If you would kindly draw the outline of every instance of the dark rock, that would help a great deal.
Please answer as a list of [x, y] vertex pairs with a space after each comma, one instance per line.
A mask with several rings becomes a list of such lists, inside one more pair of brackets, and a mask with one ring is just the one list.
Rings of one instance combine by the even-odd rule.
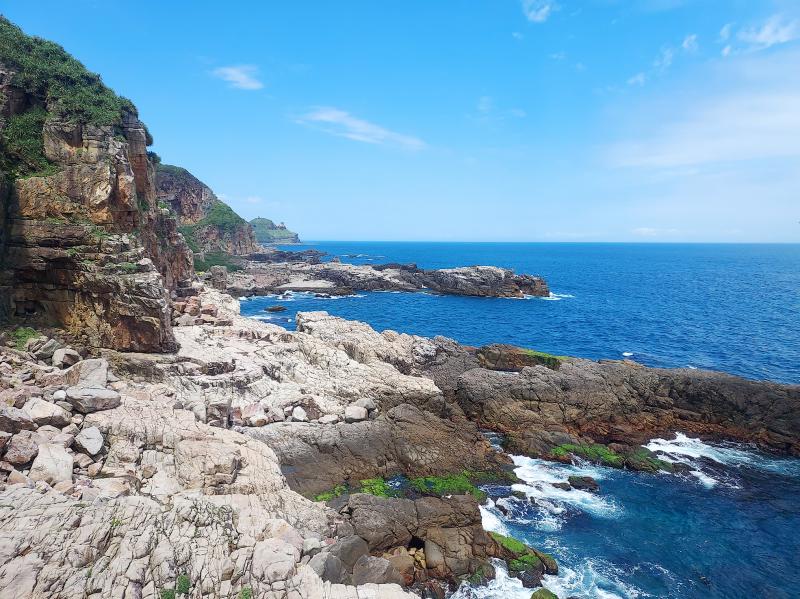
[[369, 554], [370, 547], [367, 542], [361, 536], [353, 535], [340, 540], [329, 548], [329, 553], [341, 560], [346, 570], [351, 571], [357, 560], [361, 557]]
[[382, 584], [397, 584], [402, 585], [406, 582], [403, 577], [395, 568], [389, 560], [381, 557], [375, 557], [367, 555], [363, 555], [358, 559], [353, 568], [352, 581], [353, 585], [360, 585], [369, 583]]
[[599, 492], [600, 488], [598, 483], [591, 476], [568, 476], [569, 485], [576, 489], [592, 492]]
[[315, 571], [320, 577], [324, 581], [336, 584], [348, 584], [350, 581], [350, 576], [341, 560], [335, 554], [328, 552], [321, 552], [312, 557], [308, 563], [309, 567]]
[[564, 482], [559, 482], [557, 483], [549, 483], [554, 487], [563, 490], [567, 491], [571, 490], [572, 486], [568, 483]]
[[280, 305], [274, 305], [276, 306], [272, 306], [265, 308], [265, 311], [272, 313], [284, 312], [287, 311], [287, 307]]

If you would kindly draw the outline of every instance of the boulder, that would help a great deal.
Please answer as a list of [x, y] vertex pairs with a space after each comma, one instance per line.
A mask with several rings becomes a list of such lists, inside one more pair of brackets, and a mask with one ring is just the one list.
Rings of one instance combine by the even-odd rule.
[[71, 414], [59, 406], [39, 398], [32, 398], [22, 408], [31, 418], [37, 426], [50, 425], [61, 428], [68, 425], [71, 421]]
[[39, 360], [48, 360], [53, 356], [55, 351], [59, 349], [61, 345], [57, 340], [53, 339], [49, 339], [43, 343], [40, 348], [33, 352], [34, 356]]
[[38, 436], [30, 431], [21, 431], [13, 436], [8, 444], [5, 454], [4, 460], [14, 465], [22, 465], [28, 463], [35, 458], [38, 453], [39, 440]]
[[64, 368], [68, 368], [81, 361], [81, 357], [78, 352], [70, 348], [59, 348], [53, 354], [51, 364], [56, 367], [64, 369]]
[[367, 411], [371, 411], [377, 408], [375, 401], [371, 398], [359, 398], [353, 405], [366, 409]]
[[288, 543], [280, 539], [268, 539], [257, 542], [253, 549], [251, 568], [252, 574], [256, 579], [270, 584], [280, 580], [285, 580], [290, 577], [294, 570], [295, 564], [299, 559], [299, 551]]
[[75, 410], [83, 414], [115, 408], [121, 404], [121, 398], [119, 393], [110, 389], [87, 387], [69, 387], [66, 392], [67, 401], [72, 405]]
[[16, 470], [11, 470], [8, 476], [7, 481], [8, 485], [24, 484], [26, 485], [32, 482], [28, 477]]
[[347, 584], [350, 579], [348, 572], [341, 560], [337, 556], [330, 552], [322, 552], [313, 556], [308, 563], [308, 566], [317, 573], [322, 580], [334, 584]]
[[291, 415], [294, 421], [303, 422], [308, 422], [308, 417], [306, 412], [301, 406], [297, 406], [293, 408]]
[[7, 406], [0, 406], [0, 431], [11, 433], [16, 433], [25, 430], [34, 430], [36, 426], [29, 414], [18, 408]]
[[31, 480], [36, 481], [41, 480], [51, 485], [51, 486], [59, 482], [72, 480], [73, 462], [73, 458], [62, 445], [52, 444], [47, 443], [40, 446], [36, 457], [30, 470], [29, 476]]
[[97, 359], [89, 359], [78, 362], [69, 368], [64, 374], [67, 385], [77, 388], [104, 388], [108, 382], [108, 361], [102, 358]]
[[344, 418], [347, 423], [357, 422], [362, 421], [367, 419], [368, 413], [366, 408], [355, 405], [350, 405], [345, 408]]
[[75, 438], [75, 442], [78, 447], [90, 455], [94, 456], [101, 451], [104, 443], [103, 435], [97, 427], [94, 426], [85, 428], [79, 432]]
[[340, 540], [330, 547], [329, 553], [340, 559], [347, 570], [351, 570], [359, 558], [369, 554], [369, 546], [365, 540], [359, 536], [355, 535], [351, 535]]
[[531, 594], [531, 599], [559, 599], [557, 595], [548, 590], [544, 588], [541, 588]]
[[363, 555], [358, 559], [353, 568], [352, 583], [355, 585], [359, 585], [371, 583], [380, 584], [404, 584], [404, 578], [395, 568], [389, 560], [381, 557], [375, 557], [367, 555]]

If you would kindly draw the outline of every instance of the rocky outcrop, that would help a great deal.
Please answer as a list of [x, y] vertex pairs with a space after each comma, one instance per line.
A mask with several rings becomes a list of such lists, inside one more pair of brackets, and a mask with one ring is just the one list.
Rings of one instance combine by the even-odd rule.
[[429, 270], [420, 269], [413, 265], [388, 264], [384, 265], [357, 265], [338, 262], [293, 262], [270, 263], [250, 261], [243, 272], [232, 273], [228, 290], [235, 295], [254, 295], [287, 291], [308, 291], [340, 294], [342, 290], [350, 294], [354, 290], [379, 291], [417, 291], [426, 290], [437, 293], [468, 296], [521, 298], [525, 296], [547, 296], [550, 292], [544, 279], [535, 276], [514, 274], [511, 270], [488, 266], [474, 266], [449, 269]]
[[276, 224], [270, 219], [260, 217], [249, 221], [254, 230], [257, 242], [264, 245], [273, 244], [291, 244], [300, 242], [298, 234], [289, 230], [283, 223]]
[[656, 369], [625, 362], [599, 362], [571, 359], [563, 362], [557, 370], [545, 366], [525, 367], [519, 372], [499, 372], [480, 368], [464, 372], [458, 379], [456, 394], [465, 413], [483, 425], [509, 434], [509, 450], [534, 455], [547, 454], [555, 445], [588, 443], [639, 445], [654, 437], [681, 431], [716, 439], [730, 439], [756, 443], [765, 448], [800, 455], [800, 387], [750, 380], [715, 372], [686, 369]]
[[[0, 23], [4, 52], [0, 57], [0, 132], [3, 138], [0, 162], [9, 169], [0, 194], [1, 235], [0, 246], [0, 317], [38, 325], [60, 325], [85, 345], [133, 351], [168, 351], [175, 347], [170, 325], [169, 293], [187, 286], [193, 274], [192, 258], [172, 218], [157, 207], [154, 186], [154, 173], [145, 148], [151, 141], [144, 125], [138, 120], [134, 106], [116, 96], [63, 51], [45, 47], [46, 42], [27, 37], [5, 20]], [[65, 106], [72, 90], [93, 81], [92, 91], [80, 90], [101, 106]], [[63, 62], [63, 71], [73, 73], [49, 93], [48, 67]], [[50, 52], [46, 61], [37, 63], [37, 52]], [[28, 61], [14, 53], [24, 48]]]
[[253, 227], [236, 214], [230, 207], [219, 199], [210, 188], [184, 168], [159, 163], [156, 168], [156, 191], [158, 201], [169, 208], [176, 217], [183, 233], [194, 252], [220, 252], [232, 255], [248, 255], [259, 250]]

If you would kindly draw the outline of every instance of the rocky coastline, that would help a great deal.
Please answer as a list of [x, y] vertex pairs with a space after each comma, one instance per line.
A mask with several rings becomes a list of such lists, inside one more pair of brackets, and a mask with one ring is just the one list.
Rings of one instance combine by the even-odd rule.
[[2, 372], [0, 529], [7, 540], [0, 561], [0, 588], [10, 596], [156, 596], [185, 583], [205, 597], [287, 597], [399, 597], [408, 592], [439, 597], [466, 579], [475, 584], [492, 576], [496, 558], [532, 589], [558, 567], [546, 553], [484, 530], [478, 509], [484, 481], [510, 485], [515, 480], [507, 456], [490, 446], [480, 429], [503, 432], [510, 452], [558, 460], [579, 456], [613, 466], [654, 471], [664, 464], [639, 445], [651, 436], [676, 431], [752, 442], [770, 450], [797, 454], [800, 429], [800, 388], [699, 371], [650, 369], [628, 362], [595, 362], [540, 354], [506, 346], [467, 348], [445, 338], [431, 339], [385, 331], [318, 312], [298, 314], [296, 332], [241, 317], [236, 299], [195, 283], [194, 293], [173, 308], [174, 333], [178, 348], [174, 353], [87, 352], [53, 337], [33, 336], [22, 344], [8, 335], [0, 351]]

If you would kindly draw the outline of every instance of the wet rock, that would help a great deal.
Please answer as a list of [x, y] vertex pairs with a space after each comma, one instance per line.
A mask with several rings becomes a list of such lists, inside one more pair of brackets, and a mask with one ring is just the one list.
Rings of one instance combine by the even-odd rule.
[[599, 492], [600, 488], [596, 480], [589, 476], [568, 476], [569, 485], [573, 488], [593, 492]]
[[265, 308], [265, 312], [276, 313], [283, 312], [287, 311], [287, 307], [280, 305], [274, 305], [276, 306], [272, 306]]

